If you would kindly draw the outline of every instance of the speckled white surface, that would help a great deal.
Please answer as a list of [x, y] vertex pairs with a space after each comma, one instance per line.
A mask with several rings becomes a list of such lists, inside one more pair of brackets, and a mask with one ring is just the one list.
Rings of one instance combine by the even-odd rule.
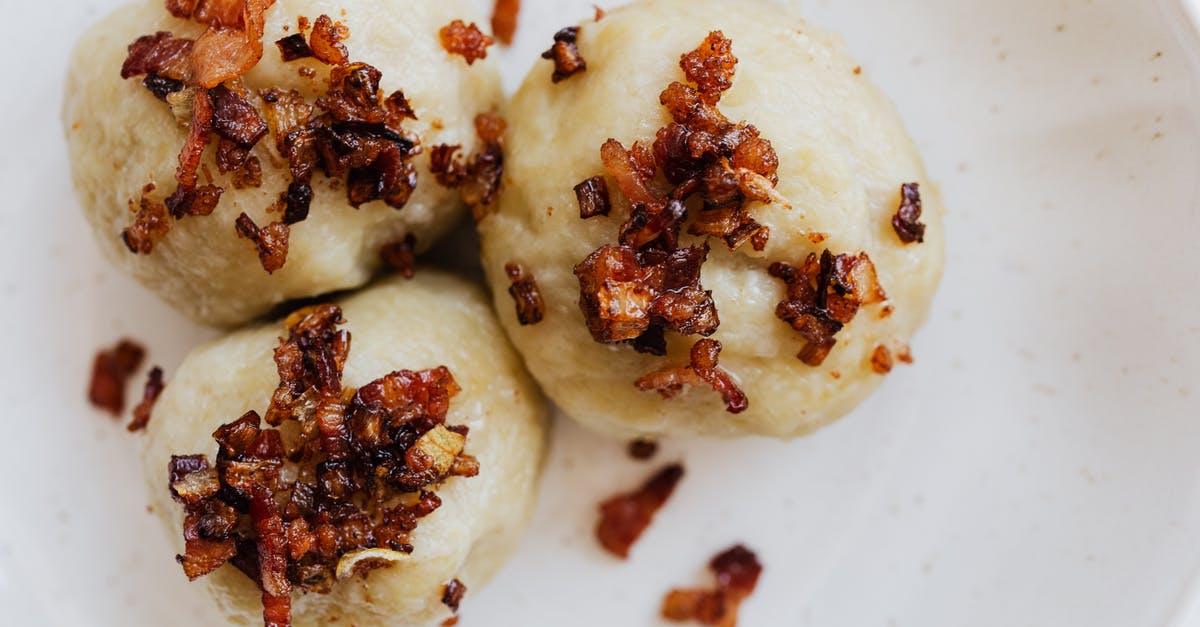
[[[1180, 7], [1165, 0], [929, 0], [917, 2], [807, 0], [810, 19], [842, 33], [871, 76], [893, 97], [946, 195], [948, 270], [930, 324], [914, 344], [917, 366], [900, 370], [858, 412], [814, 437], [788, 444], [757, 440], [667, 442], [658, 461], [685, 459], [690, 473], [627, 564], [608, 559], [590, 539], [596, 501], [653, 470], [625, 459], [620, 444], [560, 422], [539, 511], [518, 557], [491, 587], [468, 594], [463, 626], [652, 625], [659, 596], [670, 585], [706, 582], [703, 560], [728, 544], [743, 540], [761, 552], [767, 568], [757, 594], [743, 607], [743, 625], [1020, 627], [1200, 625], [1194, 604], [1200, 588], [1200, 302], [1195, 279], [1200, 263], [1200, 135], [1195, 63], [1200, 46]], [[65, 154], [57, 121], [61, 79], [71, 39], [115, 0], [85, 0], [24, 6], [21, 26], [0, 40], [0, 63], [11, 86], [0, 92], [5, 147], [0, 180], [10, 195], [0, 214], [9, 245], [0, 248], [0, 309], [9, 348], [0, 368], [5, 431], [0, 443], [0, 624], [41, 626], [209, 625], [145, 504], [135, 440], [84, 404], [82, 392], [93, 350], [127, 332], [147, 341], [154, 361], [172, 371], [188, 347], [206, 336], [102, 263], [66, 185]], [[505, 55], [506, 85], [513, 88], [554, 30], [591, 11], [586, 0], [529, 0], [519, 44]]]

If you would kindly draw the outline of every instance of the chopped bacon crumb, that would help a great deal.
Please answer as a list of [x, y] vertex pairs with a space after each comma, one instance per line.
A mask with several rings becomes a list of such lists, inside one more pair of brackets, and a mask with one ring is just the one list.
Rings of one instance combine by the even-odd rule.
[[280, 51], [281, 57], [284, 62], [290, 62], [295, 60], [314, 56], [314, 52], [306, 40], [303, 34], [297, 33], [280, 39], [275, 42]]
[[511, 261], [505, 267], [505, 271], [511, 282], [508, 292], [515, 302], [518, 321], [522, 326], [538, 324], [543, 320], [545, 313], [545, 305], [536, 280], [521, 265]]
[[894, 366], [894, 360], [890, 349], [885, 345], [880, 344], [873, 351], [870, 359], [872, 370], [877, 374], [884, 375], [890, 373]]
[[168, 233], [171, 227], [170, 215], [165, 204], [151, 200], [148, 195], [154, 188], [151, 183], [144, 188], [139, 204], [135, 205], [133, 200], [129, 200], [130, 210], [135, 212], [133, 223], [122, 231], [121, 238], [129, 250], [136, 254], [148, 255], [153, 251], [154, 245]]
[[128, 339], [122, 339], [112, 348], [98, 352], [94, 359], [88, 394], [89, 401], [98, 408], [106, 410], [114, 415], [118, 415], [124, 410], [125, 390], [129, 380], [139, 367], [145, 355], [145, 350], [140, 344]]
[[520, 0], [496, 0], [491, 21], [493, 33], [500, 42], [505, 45], [511, 45], [518, 25], [518, 19], [521, 6]]
[[402, 238], [387, 244], [381, 249], [381, 258], [386, 265], [408, 279], [415, 277], [416, 255], [415, 251], [416, 241], [416, 236], [410, 233]]
[[155, 366], [150, 370], [144, 389], [143, 398], [133, 411], [133, 418], [127, 428], [131, 432], [136, 432], [145, 429], [149, 422], [154, 405], [164, 388], [163, 371], [160, 367]]
[[738, 60], [732, 53], [732, 42], [719, 31], [712, 31], [698, 49], [682, 55], [681, 66], [688, 80], [696, 85], [701, 95], [701, 99], [705, 104], [714, 105], [725, 91], [732, 86]]
[[827, 250], [820, 256], [811, 253], [799, 269], [781, 261], [773, 264], [769, 268], [770, 275], [787, 283], [787, 297], [777, 306], [776, 316], [791, 326], [807, 341], [798, 356], [805, 364], [815, 367], [822, 364], [837, 342], [835, 336], [855, 317], [862, 306], [885, 302], [886, 296], [878, 281], [874, 265], [866, 253], [834, 255]]
[[598, 216], [608, 216], [612, 208], [608, 189], [604, 177], [596, 176], [582, 182], [574, 188], [578, 201], [581, 219], [587, 219]]
[[456, 578], [445, 584], [443, 590], [442, 603], [449, 608], [452, 612], [457, 613], [461, 602], [468, 588], [458, 579]]
[[597, 538], [603, 547], [611, 553], [623, 559], [628, 557], [630, 549], [648, 527], [657, 511], [666, 503], [685, 471], [680, 464], [672, 464], [662, 469], [632, 493], [613, 496], [600, 505], [601, 517], [596, 529]]
[[475, 221], [480, 222], [491, 213], [500, 187], [503, 170], [503, 137], [507, 122], [500, 116], [493, 113], [480, 113], [475, 118], [476, 133], [482, 144], [477, 152], [465, 160], [456, 154], [462, 147], [458, 145], [439, 145], [432, 147], [430, 157], [430, 170], [442, 186], [459, 189], [464, 202], [471, 208]]
[[763, 567], [755, 554], [742, 545], [737, 545], [719, 554], [710, 561], [709, 568], [714, 574], [717, 582], [714, 589], [673, 589], [665, 596], [660, 612], [665, 619], [676, 622], [695, 621], [702, 624], [723, 627], [736, 627], [739, 605], [754, 592]]
[[718, 366], [718, 358], [722, 348], [720, 342], [710, 339], [701, 339], [692, 347], [690, 364], [682, 367], [670, 367], [650, 373], [638, 379], [635, 383], [639, 390], [659, 392], [666, 399], [675, 398], [685, 387], [706, 384], [721, 395], [729, 413], [736, 414], [743, 412], [748, 408], [748, 399], [730, 375]]
[[644, 439], [637, 439], [629, 442], [628, 447], [628, 453], [631, 458], [642, 461], [648, 460], [652, 458], [657, 454], [659, 446], [656, 441]]
[[923, 243], [926, 226], [919, 221], [922, 213], [922, 205], [918, 183], [907, 183], [901, 186], [901, 203], [892, 220], [893, 227], [900, 240], [905, 243]]
[[915, 362], [909, 344], [904, 344], [899, 347], [896, 356], [898, 360], [902, 363], [911, 365]]
[[577, 41], [580, 27], [573, 26], [561, 29], [554, 36], [554, 43], [551, 48], [542, 54], [542, 58], [552, 60], [555, 67], [552, 77], [552, 82], [556, 84], [587, 70], [587, 63], [581, 55], [577, 45]]
[[475, 61], [487, 58], [487, 48], [494, 43], [493, 39], [482, 32], [474, 22], [468, 25], [461, 20], [454, 20], [439, 31], [439, 38], [444, 49], [447, 53], [460, 55], [465, 59], [468, 65], [472, 65]]
[[282, 268], [286, 262], [290, 230], [288, 226], [282, 222], [273, 222], [262, 228], [258, 227], [247, 214], [241, 213], [236, 221], [236, 230], [239, 237], [251, 240], [256, 248], [263, 268], [270, 274]]
[[317, 18], [312, 27], [309, 40], [309, 45], [314, 57], [326, 64], [336, 66], [347, 63], [349, 59], [349, 54], [342, 42], [349, 37], [349, 30], [345, 25], [339, 22], [335, 22], [327, 15], [323, 14]]
[[464, 452], [468, 431], [465, 427], [444, 425], [451, 400], [460, 390], [448, 369], [394, 372], [356, 390], [344, 390], [340, 379], [350, 344], [350, 333], [337, 327], [344, 323], [339, 307], [324, 304], [299, 311], [287, 318], [288, 337], [282, 339], [274, 357], [281, 379], [267, 415], [269, 424], [287, 429], [288, 439], [252, 411], [213, 432], [220, 449], [212, 466], [204, 455], [173, 456], [167, 470], [172, 496], [185, 507], [185, 553], [177, 558], [191, 580], [208, 574], [228, 562], [261, 587], [265, 625], [289, 625], [291, 592], [327, 593], [348, 572], [358, 576], [391, 563], [386, 560], [362, 560], [346, 573], [338, 570], [350, 554], [370, 548], [412, 553], [412, 534], [421, 520], [442, 506], [435, 487], [452, 477], [469, 477], [479, 473], [478, 461]]

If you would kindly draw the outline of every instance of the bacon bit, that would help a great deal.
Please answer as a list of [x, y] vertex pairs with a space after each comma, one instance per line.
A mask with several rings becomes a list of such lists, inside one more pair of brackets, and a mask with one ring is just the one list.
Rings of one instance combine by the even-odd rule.
[[442, 599], [442, 603], [448, 607], [453, 613], [458, 613], [461, 601], [467, 591], [467, 587], [461, 581], [456, 578], [445, 584]]
[[711, 339], [701, 339], [692, 347], [689, 365], [681, 367], [670, 367], [650, 373], [638, 379], [635, 384], [641, 391], [658, 391], [665, 399], [672, 399], [689, 386], [706, 384], [721, 395], [729, 413], [736, 414], [743, 412], [748, 408], [748, 399], [729, 374], [718, 366], [718, 358], [723, 346], [719, 342]]
[[327, 15], [323, 14], [317, 18], [313, 25], [309, 40], [310, 49], [314, 57], [325, 64], [336, 66], [344, 64], [350, 59], [347, 48], [341, 43], [349, 37], [349, 29], [340, 22], [335, 22]]
[[628, 445], [628, 453], [630, 457], [636, 460], [643, 461], [651, 459], [657, 454], [659, 446], [657, 442], [651, 440], [641, 439], [632, 440]]
[[186, 85], [183, 81], [172, 79], [155, 74], [148, 74], [143, 80], [143, 86], [152, 93], [155, 97], [164, 102], [167, 102], [167, 96], [185, 89]]
[[511, 45], [518, 25], [518, 19], [521, 6], [520, 0], [496, 0], [492, 17], [492, 30], [498, 40], [505, 45]]
[[922, 213], [922, 205], [918, 183], [907, 183], [901, 186], [901, 203], [892, 220], [893, 229], [903, 243], [923, 243], [926, 226], [919, 221]]
[[164, 388], [163, 371], [160, 367], [155, 366], [150, 371], [144, 388], [143, 399], [133, 410], [133, 418], [127, 428], [131, 432], [137, 432], [145, 429], [149, 422], [154, 405]]
[[632, 493], [613, 496], [600, 505], [601, 518], [596, 528], [596, 535], [601, 545], [615, 556], [626, 559], [632, 546], [650, 525], [654, 516], [668, 500], [685, 471], [680, 464], [672, 464], [662, 469]]
[[787, 296], [778, 306], [776, 312], [777, 317], [792, 326], [807, 341], [798, 356], [805, 364], [816, 367], [822, 364], [836, 344], [835, 335], [855, 317], [862, 306], [884, 302], [887, 297], [878, 281], [874, 266], [867, 254], [835, 256], [827, 250], [819, 257], [811, 253], [799, 269], [781, 261], [771, 264], [769, 274], [787, 283]]
[[582, 182], [573, 189], [577, 197], [580, 210], [580, 218], [587, 219], [598, 216], [607, 216], [611, 211], [611, 202], [605, 178], [597, 175]]
[[290, 62], [299, 59], [313, 57], [314, 53], [305, 38], [303, 34], [297, 33], [280, 39], [275, 42], [280, 51], [281, 57], [284, 62]]
[[543, 320], [545, 313], [545, 304], [536, 281], [521, 265], [510, 261], [505, 267], [505, 271], [511, 282], [508, 292], [515, 302], [518, 321], [522, 326], [538, 324]]
[[725, 37], [721, 31], [712, 31], [697, 49], [683, 55], [680, 64], [688, 80], [696, 85], [700, 92], [702, 101], [709, 105], [715, 105], [723, 93], [732, 86], [738, 60], [732, 53], [732, 41]]
[[607, 16], [607, 12], [603, 9], [597, 5], [593, 5], [594, 11], [595, 9], [594, 21], [599, 22]]
[[136, 254], [147, 255], [151, 253], [156, 242], [166, 236], [171, 227], [168, 210], [163, 203], [150, 200], [148, 195], [154, 188], [152, 184], [147, 186], [143, 190], [139, 205], [135, 205], [133, 199], [129, 201], [130, 210], [136, 213], [133, 223], [122, 231], [121, 238], [129, 250]]
[[382, 261], [389, 267], [398, 272], [407, 279], [413, 278], [415, 274], [416, 257], [415, 253], [416, 239], [414, 234], [406, 234], [403, 238], [384, 245], [380, 252]]
[[542, 58], [554, 61], [555, 68], [552, 77], [552, 82], [556, 84], [587, 70], [587, 63], [580, 53], [577, 43], [580, 26], [574, 26], [561, 29], [554, 36], [554, 43], [551, 48], [542, 54]]
[[469, 26], [461, 20], [455, 20], [439, 30], [439, 38], [444, 49], [447, 53], [461, 55], [470, 66], [476, 61], [487, 57], [487, 48], [493, 44], [494, 40], [480, 31], [473, 21]]
[[755, 554], [740, 544], [719, 554], [710, 561], [709, 568], [716, 577], [717, 583], [714, 589], [674, 589], [667, 594], [660, 610], [665, 619], [676, 622], [696, 621], [706, 625], [725, 627], [736, 627], [739, 605], [754, 592], [763, 567]]
[[116, 416], [124, 410], [125, 389], [129, 380], [139, 367], [145, 355], [145, 348], [129, 339], [122, 339], [113, 348], [98, 352], [94, 359], [88, 394], [89, 400], [95, 407], [106, 410]]
[[914, 363], [914, 359], [909, 344], [902, 344], [897, 350], [896, 358], [902, 363], [910, 365]]
[[350, 334], [337, 326], [344, 323], [339, 307], [326, 304], [302, 310], [287, 318], [288, 335], [274, 355], [281, 381], [268, 410], [277, 426], [289, 420], [287, 444], [277, 428], [264, 428], [258, 414], [252, 411], [213, 432], [220, 449], [213, 468], [204, 455], [173, 456], [167, 470], [173, 498], [184, 505], [186, 551], [178, 558], [189, 578], [204, 576], [229, 561], [262, 589], [265, 625], [287, 625], [290, 618], [290, 596], [293, 591], [328, 593], [338, 578], [361, 575], [395, 562], [387, 559], [359, 559], [351, 568], [343, 562], [370, 551], [412, 552], [411, 537], [420, 520], [440, 508], [442, 500], [431, 490], [450, 477], [477, 475], [479, 462], [462, 451], [469, 429], [444, 425], [450, 401], [460, 390], [447, 368], [418, 372], [398, 371], [344, 395], [340, 377], [350, 346]]
[[282, 268], [286, 262], [288, 251], [288, 243], [290, 231], [288, 225], [282, 222], [273, 222], [262, 228], [258, 227], [250, 217], [243, 212], [239, 216], [236, 221], [236, 230], [239, 237], [251, 240], [256, 247], [263, 268], [270, 274]]
[[211, 130], [220, 136], [234, 142], [244, 150], [251, 150], [268, 132], [267, 124], [252, 105], [242, 96], [222, 86], [218, 86], [208, 92], [212, 107]]
[[503, 171], [503, 136], [507, 123], [499, 115], [491, 113], [480, 113], [475, 118], [476, 133], [483, 145], [474, 155], [464, 161], [456, 154], [462, 147], [457, 145], [440, 145], [432, 147], [430, 170], [442, 186], [450, 188], [459, 188], [463, 200], [471, 209], [476, 222], [480, 222], [491, 213], [501, 182]]
[[127, 57], [123, 63], [120, 74], [122, 79], [145, 75], [151, 75], [182, 82], [187, 76], [187, 63], [195, 42], [191, 39], [175, 38], [171, 32], [160, 31], [154, 34], [140, 37], [128, 46]]
[[873, 351], [870, 359], [872, 369], [876, 374], [885, 375], [891, 372], [894, 366], [894, 363], [891, 351], [887, 346], [880, 344]]

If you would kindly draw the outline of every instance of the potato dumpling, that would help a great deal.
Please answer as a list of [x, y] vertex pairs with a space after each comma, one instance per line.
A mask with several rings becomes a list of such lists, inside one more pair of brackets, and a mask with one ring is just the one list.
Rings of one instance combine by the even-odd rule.
[[[265, 12], [262, 59], [243, 76], [216, 88], [242, 96], [271, 127], [250, 151], [262, 173], [259, 187], [236, 180], [243, 171], [220, 172], [221, 136], [214, 130], [199, 166], [199, 182], [224, 189], [212, 214], [158, 220], [171, 229], [157, 238], [146, 254], [135, 254], [122, 240], [122, 232], [133, 222], [147, 183], [156, 185], [145, 197], [160, 204], [176, 190], [176, 171], [195, 108], [176, 84], [158, 76], [147, 89], [144, 70], [121, 79], [127, 48], [140, 37], [167, 30], [177, 38], [196, 39], [206, 28], [197, 21], [171, 17], [161, 0], [140, 0], [105, 17], [79, 41], [70, 64], [63, 115], [75, 185], [85, 214], [106, 257], [186, 315], [201, 323], [229, 327], [245, 323], [283, 302], [362, 286], [381, 265], [382, 248], [413, 235], [417, 251], [425, 250], [464, 216], [460, 191], [439, 184], [430, 170], [430, 154], [436, 145], [461, 145], [466, 155], [479, 148], [475, 117], [501, 107], [502, 93], [495, 58], [476, 60], [447, 52], [438, 34], [454, 21], [486, 23], [469, 0], [420, 0], [278, 0]], [[383, 159], [349, 165], [352, 171], [326, 176], [322, 164], [313, 169], [311, 203], [306, 220], [291, 224], [285, 264], [269, 274], [260, 262], [255, 243], [238, 235], [237, 219], [244, 213], [260, 229], [285, 219], [281, 198], [293, 181], [288, 159], [280, 152], [276, 121], [269, 114], [269, 99], [295, 90], [316, 117], [324, 113], [316, 99], [327, 96], [330, 72], [336, 65], [309, 56], [286, 61], [277, 41], [292, 36], [290, 54], [303, 54], [304, 37], [319, 32], [333, 34], [311, 45], [336, 58], [336, 44], [346, 47], [349, 62], [367, 63], [379, 71], [380, 102], [401, 91], [416, 118], [401, 116], [403, 142], [416, 140], [400, 174], [378, 185], [410, 191], [405, 202], [377, 199], [350, 206], [351, 186], [365, 194], [381, 177]], [[333, 125], [335, 152], [364, 139], [377, 142], [395, 136], [352, 120]], [[406, 187], [415, 175], [415, 190]], [[199, 6], [231, 4], [213, 1]], [[265, 235], [278, 239], [277, 229]]]
[[893, 363], [909, 360], [907, 342], [926, 318], [943, 265], [942, 202], [893, 106], [869, 81], [838, 38], [762, 0], [644, 0], [557, 34], [548, 60], [537, 64], [509, 105], [504, 186], [499, 209], [480, 223], [484, 264], [503, 324], [545, 392], [574, 419], [599, 429], [637, 437], [675, 434], [801, 436], [846, 414], [880, 384]]
[[[448, 372], [461, 390], [451, 396], [443, 427], [433, 427], [430, 445], [445, 446], [456, 439], [462, 453], [477, 461], [476, 472], [442, 468], [443, 478], [427, 487], [442, 502], [439, 508], [418, 520], [416, 530], [401, 539], [413, 548], [409, 556], [387, 550], [342, 553], [335, 581], [326, 568], [324, 580], [333, 584], [328, 593], [300, 592], [293, 581], [291, 611], [294, 625], [376, 625], [437, 625], [452, 615], [442, 600], [446, 584], [456, 579], [474, 592], [495, 573], [517, 545], [534, 503], [545, 443], [547, 406], [506, 339], [482, 291], [460, 279], [424, 271], [413, 281], [391, 279], [338, 302], [350, 340], [342, 381], [341, 404], [355, 408], [349, 396], [369, 398], [370, 383], [397, 371], [432, 372], [435, 379]], [[202, 455], [219, 467], [214, 431], [253, 410], [270, 421], [270, 405], [280, 379], [273, 352], [290, 333], [284, 323], [270, 323], [242, 330], [193, 351], [168, 382], [152, 411], [143, 458], [154, 510], [162, 517], [180, 554], [186, 554], [183, 538], [184, 504], [173, 500], [169, 487], [184, 495], [202, 491], [202, 474], [188, 475], [185, 483], [170, 483], [168, 469], [184, 466], [172, 457]], [[192, 585], [206, 586], [222, 614], [233, 624], [261, 624], [264, 615], [258, 586], [231, 564], [225, 564]], [[417, 394], [390, 415], [398, 420], [426, 420], [420, 408], [436, 403]], [[299, 497], [275, 492], [290, 541], [294, 525], [288, 510]], [[298, 412], [313, 411], [324, 426], [324, 400], [313, 410], [312, 388], [298, 398]], [[345, 421], [355, 436], [352, 447], [361, 447], [369, 415]], [[395, 564], [356, 576], [353, 566], [380, 559]], [[295, 419], [278, 428], [283, 433], [294, 433]], [[310, 514], [302, 530], [319, 531]], [[318, 503], [327, 488], [313, 487]], [[457, 432], [466, 426], [465, 449]], [[399, 470], [414, 470], [411, 462]], [[384, 538], [376, 527], [376, 541]]]

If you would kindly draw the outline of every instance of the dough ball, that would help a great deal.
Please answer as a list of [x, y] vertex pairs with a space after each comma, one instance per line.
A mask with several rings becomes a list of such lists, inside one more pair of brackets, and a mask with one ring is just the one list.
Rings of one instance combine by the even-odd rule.
[[[787, 438], [807, 434], [849, 412], [884, 380], [871, 363], [878, 347], [884, 346], [898, 364], [908, 341], [926, 317], [943, 267], [942, 202], [892, 104], [868, 81], [840, 39], [763, 0], [730, 3], [719, 0], [648, 0], [628, 5], [581, 27], [577, 42], [587, 70], [553, 84], [551, 61], [538, 62], [508, 107], [507, 162], [500, 210], [480, 223], [484, 263], [503, 324], [546, 393], [572, 417], [588, 426], [628, 436], [691, 434], [730, 436], [757, 434]], [[690, 385], [672, 400], [635, 388], [634, 381], [646, 373], [689, 363], [689, 351], [699, 338], [667, 330], [668, 356], [643, 355], [626, 344], [599, 344], [590, 333], [580, 306], [581, 284], [572, 270], [603, 245], [614, 245], [633, 209], [611, 175], [606, 177], [612, 205], [611, 214], [582, 220], [574, 186], [606, 172], [599, 149], [611, 137], [628, 149], [638, 140], [649, 146], [672, 118], [658, 96], [673, 82], [687, 82], [680, 60], [718, 29], [731, 40], [737, 62], [733, 84], [716, 105], [730, 121], [752, 123], [773, 146], [779, 160], [777, 192], [790, 204], [749, 202], [748, 214], [771, 230], [765, 249], [757, 252], [749, 242], [730, 252], [721, 238], [708, 238], [711, 251], [700, 275], [704, 290], [711, 290], [719, 316], [720, 365], [749, 397], [748, 410], [732, 415], [709, 385]], [[798, 360], [805, 339], [775, 314], [786, 293], [784, 282], [768, 274], [775, 261], [801, 266], [811, 252], [819, 256], [826, 248], [835, 255], [867, 253], [890, 300], [865, 306], [836, 336], [837, 344], [819, 367]], [[508, 291], [511, 281], [504, 267], [514, 262], [536, 281], [546, 308], [543, 322], [521, 326]], [[906, 183], [919, 183], [924, 203], [924, 243], [903, 243], [892, 225]], [[684, 227], [679, 246], [703, 244]], [[693, 202], [688, 202], [689, 225], [704, 212]], [[652, 186], [669, 190], [660, 167]]]
[[[352, 340], [342, 383], [355, 389], [401, 368], [416, 371], [446, 366], [463, 390], [451, 400], [446, 424], [469, 426], [465, 452], [479, 458], [479, 475], [446, 479], [435, 491], [444, 504], [422, 520], [410, 540], [415, 550], [408, 559], [361, 577], [338, 581], [330, 594], [293, 592], [293, 616], [295, 625], [326, 625], [336, 615], [339, 625], [436, 625], [451, 615], [441, 601], [444, 584], [457, 577], [469, 588], [462, 607], [469, 608], [471, 596], [495, 573], [517, 545], [534, 503], [546, 436], [546, 404], [504, 336], [481, 290], [449, 275], [421, 271], [413, 281], [389, 280], [339, 302]], [[214, 430], [253, 409], [263, 415], [279, 380], [272, 353], [287, 331], [281, 322], [245, 329], [193, 351], [169, 380], [152, 413], [144, 457], [155, 512], [161, 516], [179, 553], [183, 553], [183, 507], [171, 499], [166, 479], [171, 455], [203, 454], [215, 460]], [[228, 563], [193, 585], [206, 585], [222, 613], [231, 623], [251, 625], [262, 623], [262, 604], [257, 586]]]
[[462, 57], [445, 52], [438, 38], [439, 29], [456, 19], [486, 23], [468, 0], [344, 0], [334, 3], [311, 0], [278, 0], [266, 13], [263, 60], [242, 79], [252, 104], [263, 113], [259, 92], [274, 87], [301, 92], [310, 102], [325, 92], [328, 67], [311, 58], [284, 63], [274, 41], [296, 33], [299, 16], [314, 22], [325, 13], [349, 27], [348, 58], [372, 65], [382, 72], [381, 89], [385, 96], [402, 89], [419, 120], [405, 120], [403, 128], [419, 134], [423, 153], [413, 159], [419, 182], [407, 204], [399, 211], [378, 200], [355, 209], [348, 204], [345, 177], [335, 183], [318, 172], [312, 180], [314, 195], [308, 219], [292, 226], [286, 266], [270, 275], [262, 268], [253, 243], [236, 235], [235, 221], [243, 211], [261, 227], [282, 217], [268, 211], [291, 181], [286, 162], [278, 154], [273, 133], [259, 141], [252, 152], [262, 163], [262, 186], [235, 190], [229, 175], [218, 174], [213, 135], [202, 162], [224, 192], [214, 214], [177, 221], [148, 255], [135, 255], [123, 243], [119, 235], [133, 220], [129, 200], [138, 201], [145, 183], [158, 185], [151, 197], [157, 201], [174, 192], [179, 153], [187, 133], [168, 107], [143, 86], [141, 78], [119, 78], [128, 45], [139, 37], [166, 29], [181, 37], [197, 38], [204, 28], [194, 22], [171, 18], [160, 0], [139, 0], [98, 22], [78, 43], [70, 64], [64, 112], [74, 182], [85, 214], [106, 257], [195, 321], [218, 326], [235, 326], [263, 314], [281, 302], [362, 286], [380, 266], [380, 248], [411, 233], [422, 251], [460, 221], [465, 211], [458, 192], [439, 185], [429, 170], [431, 146], [459, 143], [468, 153], [477, 147], [474, 116], [497, 109], [503, 100], [494, 57], [468, 65]]

